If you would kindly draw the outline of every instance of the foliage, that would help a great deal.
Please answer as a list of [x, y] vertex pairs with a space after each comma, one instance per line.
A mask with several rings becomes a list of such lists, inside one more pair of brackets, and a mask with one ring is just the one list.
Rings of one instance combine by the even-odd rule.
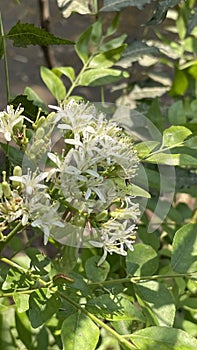
[[[103, 1], [102, 8], [99, 1], [57, 1], [65, 19], [74, 12], [95, 16], [95, 20], [74, 42], [59, 38], [31, 24], [18, 22], [5, 35], [2, 19], [0, 25], [0, 52], [5, 66], [8, 107], [0, 113], [1, 150], [5, 157], [2, 167], [2, 177], [0, 189], [0, 327], [0, 348], [8, 350], [17, 349], [113, 350], [134, 349], [147, 350], [156, 348], [173, 350], [197, 348], [196, 314], [197, 300], [197, 220], [196, 197], [197, 186], [196, 75], [196, 10], [194, 1]], [[9, 89], [9, 79], [6, 50], [6, 40], [13, 40], [13, 45], [23, 47], [30, 45], [73, 45], [81, 64], [80, 70], [70, 65], [52, 68], [40, 67], [41, 78], [56, 100], [56, 105], [48, 108], [40, 98], [29, 86], [23, 93], [11, 99]], [[123, 16], [122, 9], [133, 6], [143, 11], [149, 3], [153, 8], [153, 15], [145, 25], [155, 29], [157, 40], [127, 43], [127, 34], [117, 35], [119, 17]], [[101, 103], [90, 103], [78, 93], [77, 87], [97, 87], [101, 89]], [[136, 87], [130, 81], [133, 71], [140, 68], [147, 74], [148, 80]], [[116, 105], [105, 101], [105, 86], [119, 89], [120, 95]], [[157, 75], [157, 68], [166, 65], [173, 73], [173, 81], [166, 83], [165, 76]], [[163, 20], [165, 29], [172, 34], [172, 38], [162, 34], [158, 26]], [[165, 27], [165, 17], [172, 18], [172, 27]], [[141, 68], [148, 57], [153, 61], [148, 68]], [[111, 20], [106, 16], [112, 11], [116, 12]], [[125, 82], [124, 91], [116, 85]], [[135, 110], [125, 106], [135, 105]]]

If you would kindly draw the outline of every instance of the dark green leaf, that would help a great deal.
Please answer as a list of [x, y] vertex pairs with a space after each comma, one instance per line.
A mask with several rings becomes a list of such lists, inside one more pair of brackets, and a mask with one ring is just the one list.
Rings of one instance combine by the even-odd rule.
[[170, 293], [164, 284], [154, 281], [148, 281], [146, 282], [139, 283], [134, 286], [136, 293], [140, 298], [145, 305], [149, 313], [153, 315], [155, 319], [154, 321], [156, 325], [167, 326], [172, 326], [174, 322], [175, 312], [175, 306], [173, 302], [173, 299]]
[[61, 332], [61, 336], [64, 350], [83, 350], [81, 349], [90, 350], [94, 350], [98, 342], [99, 336], [99, 329], [91, 319], [87, 316], [80, 312], [71, 315], [65, 319], [62, 325]]
[[25, 312], [23, 313], [19, 313], [15, 312], [15, 316], [16, 328], [19, 336], [21, 340], [28, 350], [33, 350], [32, 337], [32, 335], [30, 323], [28, 318]]
[[171, 263], [174, 270], [181, 273], [185, 273], [197, 270], [197, 224], [187, 224], [180, 228], [176, 233], [173, 242], [173, 250]]
[[99, 262], [100, 258], [99, 256], [95, 256], [88, 259], [85, 264], [85, 269], [87, 277], [92, 281], [97, 282], [103, 282], [106, 278], [109, 272], [110, 268], [109, 262], [105, 261], [99, 266], [97, 266], [98, 262]]
[[[28, 100], [33, 102], [34, 106], [36, 106], [42, 109], [42, 112], [47, 113], [48, 113], [48, 111], [47, 107], [44, 102], [37, 94], [32, 88], [28, 87], [26, 87], [24, 91], [25, 97], [26, 95]], [[35, 114], [34, 118], [34, 120], [36, 116]]]
[[151, 350], [155, 349], [162, 350], [193, 350], [197, 348], [197, 340], [191, 336], [187, 333], [179, 329], [172, 328], [168, 327], [148, 327], [138, 331], [131, 335], [131, 340], [139, 349], [144, 350]]
[[157, 271], [159, 262], [157, 253], [156, 252], [151, 246], [141, 243], [137, 243], [139, 244], [135, 244], [134, 252], [128, 251], [126, 258], [126, 268], [127, 272], [131, 275], [142, 276], [152, 275], [153, 273]]
[[10, 101], [10, 105], [11, 103], [16, 109], [19, 105], [20, 104], [24, 109], [24, 110], [23, 114], [33, 121], [35, 121], [38, 113], [38, 106], [33, 103], [33, 101], [29, 100], [28, 96], [24, 95], [18, 95], [17, 97]]
[[147, 45], [145, 42], [135, 40], [130, 44], [128, 46], [119, 62], [119, 64], [123, 66], [124, 67], [129, 67], [132, 63], [133, 62], [137, 61], [145, 55], [156, 56], [160, 55], [159, 54], [159, 51], [157, 47]]
[[[12, 146], [9, 146], [9, 159], [12, 163], [14, 165], [20, 165], [21, 167], [23, 159], [24, 155], [24, 154], [21, 150], [17, 149]], [[7, 151], [7, 145], [1, 142], [0, 141], [0, 145], [1, 147], [5, 153], [6, 155]]]
[[41, 28], [35, 27], [33, 24], [25, 23], [24, 24], [19, 22], [15, 25], [14, 25], [5, 37], [8, 39], [13, 40], [13, 45], [16, 46], [22, 47], [26, 47], [29, 45], [39, 45], [43, 46], [52, 45], [57, 45], [74, 44], [74, 42], [64, 39], [57, 37]]
[[51, 92], [53, 96], [58, 100], [56, 101], [60, 101], [64, 99], [66, 95], [66, 90], [64, 85], [60, 78], [48, 68], [42, 66], [41, 69], [41, 76], [44, 82], [48, 88]]
[[58, 297], [55, 296], [57, 295], [53, 295], [49, 298], [46, 297], [47, 290], [42, 289], [42, 291], [35, 292], [31, 293], [29, 301], [29, 316], [31, 324], [33, 328], [37, 328], [42, 325], [48, 320], [50, 319], [55, 312], [57, 312], [58, 308], [59, 308], [60, 304]]
[[116, 13], [116, 14], [113, 19], [111, 23], [107, 28], [107, 30], [105, 36], [110, 36], [115, 33], [118, 27], [119, 21], [119, 17], [120, 17], [119, 13]]
[[153, 0], [104, 0], [104, 6], [99, 10], [103, 12], [114, 11], [118, 11], [129, 6], [133, 6], [139, 8], [137, 9], [142, 9], [144, 5], [148, 4]]
[[181, 2], [181, 0], [166, 0], [162, 1], [158, 1], [155, 7], [155, 9], [152, 17], [147, 23], [147, 25], [153, 25], [162, 23], [166, 17], [168, 9], [171, 8], [175, 7], [177, 4]]
[[193, 11], [189, 18], [187, 27], [187, 31], [186, 36], [189, 36], [193, 30], [197, 25], [197, 7], [196, 7], [192, 9], [194, 10]]
[[91, 69], [85, 72], [84, 73], [81, 77], [80, 82], [79, 80], [79, 85], [86, 86], [98, 86], [103, 85], [110, 84], [119, 80], [123, 78], [127, 78], [129, 76], [127, 72], [121, 72], [123, 71], [107, 68], [103, 68], [105, 69], [100, 68], [102, 69]]
[[83, 32], [77, 41], [75, 47], [75, 49], [82, 62], [85, 64], [88, 60], [89, 56], [89, 47], [92, 31], [92, 26], [91, 26], [84, 32]]

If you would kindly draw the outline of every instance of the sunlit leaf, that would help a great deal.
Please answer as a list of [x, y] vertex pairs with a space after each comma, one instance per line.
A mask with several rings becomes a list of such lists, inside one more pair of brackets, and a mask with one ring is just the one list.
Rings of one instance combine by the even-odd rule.
[[187, 224], [182, 227], [177, 231], [173, 240], [173, 250], [171, 263], [174, 270], [181, 273], [185, 273], [193, 271], [197, 271], [197, 224]]
[[71, 315], [65, 319], [62, 325], [61, 332], [61, 336], [64, 350], [80, 350], [84, 349], [89, 350], [95, 350], [99, 337], [99, 329], [91, 319], [87, 316], [80, 312], [76, 313]]
[[190, 130], [183, 126], [172, 126], [164, 130], [163, 134], [163, 138], [162, 145], [164, 148], [168, 147], [172, 148], [173, 147], [182, 146], [184, 142], [184, 141], [188, 136], [192, 134], [192, 133]]
[[168, 327], [148, 327], [145, 329], [139, 330], [131, 335], [130, 338], [135, 345], [140, 349], [145, 350], [159, 349], [160, 350], [193, 350], [197, 348], [197, 340], [193, 337], [187, 333], [182, 330], [174, 328]]
[[73, 82], [75, 78], [75, 72], [73, 68], [74, 67], [56, 67], [51, 70], [57, 75], [61, 77], [62, 74], [69, 78], [71, 82]]
[[94, 3], [93, 0], [82, 0], [84, 1], [78, 0], [57, 0], [57, 3], [62, 13], [63, 17], [67, 18], [73, 13], [71, 12], [76, 12], [83, 15], [84, 14], [93, 14], [94, 12], [94, 6], [93, 8]]
[[123, 71], [107, 68], [102, 68], [98, 69], [92, 69], [87, 71], [83, 73], [79, 82], [79, 85], [86, 86], [96, 86], [110, 84], [119, 80], [123, 78], [127, 78], [128, 77], [128, 73], [126, 72], [121, 72]]
[[17, 24], [12, 27], [5, 37], [13, 41], [13, 45], [16, 46], [22, 47], [26, 47], [29, 45], [45, 45], [43, 46], [52, 45], [57, 45], [74, 44], [74, 42], [54, 36], [54, 35], [41, 28], [36, 27], [32, 24], [26, 23], [20, 23], [20, 20]]
[[162, 153], [156, 154], [151, 156], [146, 159], [146, 162], [148, 162], [156, 164], [163, 164], [173, 166], [178, 166], [176, 165], [183, 166], [187, 166], [196, 167], [197, 165], [197, 158], [194, 158], [193, 156], [186, 154], [168, 154], [164, 153], [160, 152]]
[[91, 68], [95, 68], [102, 67], [102, 69], [104, 68], [108, 68], [114, 65], [114, 63], [118, 61], [122, 55], [122, 54], [125, 49], [127, 45], [125, 44], [116, 48], [103, 52], [100, 53], [93, 57], [93, 58], [90, 63], [89, 67]]
[[45, 67], [42, 66], [41, 69], [41, 76], [44, 82], [48, 88], [51, 92], [54, 97], [59, 101], [63, 100], [64, 99], [66, 94], [66, 90], [64, 85], [60, 78], [49, 69]]
[[137, 294], [146, 306], [147, 310], [153, 316], [156, 325], [165, 326], [172, 326], [174, 322], [175, 312], [175, 307], [172, 296], [165, 285], [161, 283], [154, 281], [149, 281], [145, 282], [139, 283], [135, 285], [135, 290]]
[[173, 95], [182, 95], [186, 92], [188, 85], [188, 80], [186, 75], [185, 72], [178, 69], [175, 69], [175, 72], [173, 81], [172, 86], [170, 92]]

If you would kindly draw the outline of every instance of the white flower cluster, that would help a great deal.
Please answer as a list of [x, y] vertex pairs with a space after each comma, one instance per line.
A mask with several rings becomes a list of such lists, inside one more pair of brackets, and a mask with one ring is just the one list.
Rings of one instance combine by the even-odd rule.
[[[139, 215], [139, 209], [137, 204], [133, 202], [131, 187], [129, 183], [136, 174], [138, 164], [138, 160], [133, 148], [131, 139], [113, 122], [106, 119], [103, 113], [97, 111], [93, 105], [71, 101], [67, 106], [63, 107], [50, 106], [57, 112], [52, 115], [61, 134], [65, 144], [64, 150], [58, 153], [48, 152], [48, 158], [53, 166], [47, 171], [38, 173], [38, 171], [33, 173], [29, 171], [26, 175], [9, 177], [13, 181], [23, 185], [23, 191], [20, 195], [21, 200], [20, 207], [21, 212], [16, 215], [21, 217], [24, 225], [30, 222], [33, 227], [38, 226], [44, 233], [44, 242], [46, 243], [51, 231], [55, 240], [55, 226], [66, 227], [66, 225], [83, 226], [84, 237], [95, 247], [103, 247], [104, 253], [100, 263], [105, 260], [107, 253], [112, 254], [114, 252], [126, 256], [126, 248], [133, 250], [133, 244], [135, 236], [136, 222]], [[39, 130], [43, 126], [40, 122], [34, 137], [34, 142], [41, 140]], [[31, 159], [37, 155], [31, 154], [34, 148], [32, 144], [27, 151]], [[44, 122], [47, 123], [47, 117]], [[38, 140], [35, 139], [38, 134]]]

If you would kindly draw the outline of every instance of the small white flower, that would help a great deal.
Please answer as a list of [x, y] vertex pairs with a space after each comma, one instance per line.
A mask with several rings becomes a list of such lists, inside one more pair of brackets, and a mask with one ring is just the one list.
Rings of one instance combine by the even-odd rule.
[[21, 182], [24, 186], [24, 191], [27, 195], [31, 196], [37, 189], [43, 189], [47, 188], [47, 186], [43, 184], [39, 183], [41, 182], [48, 176], [48, 172], [43, 172], [38, 175], [37, 176], [37, 172], [33, 172], [33, 174], [28, 168], [28, 172], [26, 175], [18, 176], [12, 176], [9, 178], [13, 181]]

